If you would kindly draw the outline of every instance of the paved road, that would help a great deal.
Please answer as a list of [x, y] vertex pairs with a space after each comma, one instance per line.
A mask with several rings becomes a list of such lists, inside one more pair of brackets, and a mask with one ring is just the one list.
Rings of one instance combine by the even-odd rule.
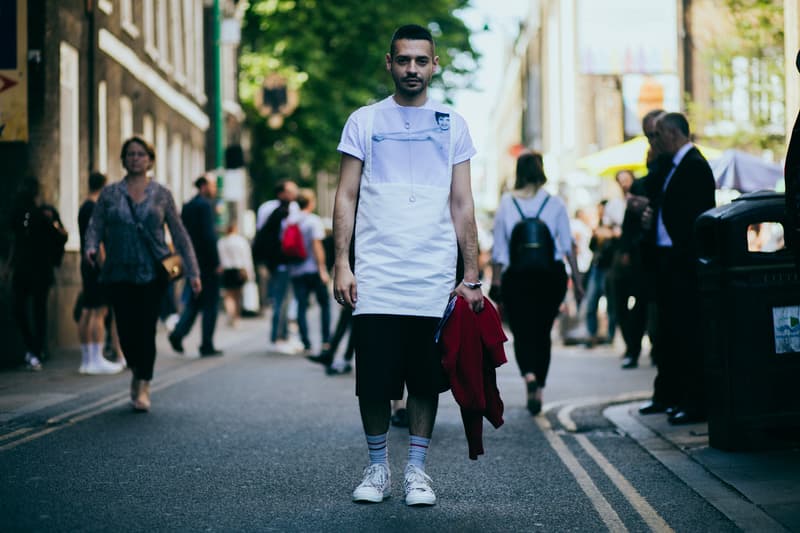
[[737, 531], [736, 526], [628, 437], [623, 435], [600, 413], [603, 405], [642, 394], [650, 385], [653, 369], [620, 372], [616, 353], [607, 349], [558, 348], [545, 400], [549, 415], [532, 418], [524, 408], [524, 391], [513, 362], [501, 369], [498, 380], [506, 404], [505, 425], [497, 431], [485, 424], [485, 456], [470, 462], [458, 410], [448, 393], [443, 396], [427, 468], [440, 500], [433, 508], [408, 508], [402, 503], [401, 482], [408, 433], [394, 428], [390, 434], [390, 463], [395, 474], [393, 497], [379, 505], [353, 505], [349, 496], [367, 459], [353, 392], [353, 376], [326, 377], [318, 368], [299, 357], [264, 353], [252, 323], [249, 330], [231, 337], [225, 358], [190, 360], [165, 353], [154, 386], [152, 413], [134, 415], [125, 404], [126, 377], [99, 378], [98, 385], [31, 412], [20, 410], [0, 427], [0, 530], [7, 531], [700, 531]]

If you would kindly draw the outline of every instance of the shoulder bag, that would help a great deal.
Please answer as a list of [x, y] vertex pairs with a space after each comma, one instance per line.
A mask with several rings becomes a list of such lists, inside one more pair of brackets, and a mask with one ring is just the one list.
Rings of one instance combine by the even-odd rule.
[[154, 243], [155, 239], [152, 235], [139, 220], [136, 214], [131, 198], [126, 193], [125, 197], [127, 202], [133, 219], [140, 234], [146, 242], [147, 247], [151, 254], [161, 266], [168, 281], [174, 281], [184, 276], [184, 267], [182, 257], [174, 252], [163, 257], [159, 257], [155, 249]]

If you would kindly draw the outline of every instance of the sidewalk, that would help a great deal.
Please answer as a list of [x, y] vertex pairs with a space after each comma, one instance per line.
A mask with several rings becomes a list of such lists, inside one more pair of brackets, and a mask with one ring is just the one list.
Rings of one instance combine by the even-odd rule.
[[708, 428], [706, 423], [683, 426], [671, 426], [664, 415], [639, 415], [639, 402], [609, 407], [604, 413], [618, 428], [634, 439], [654, 457], [729, 518], [744, 531], [800, 531], [800, 449], [747, 452], [725, 452], [709, 447]]

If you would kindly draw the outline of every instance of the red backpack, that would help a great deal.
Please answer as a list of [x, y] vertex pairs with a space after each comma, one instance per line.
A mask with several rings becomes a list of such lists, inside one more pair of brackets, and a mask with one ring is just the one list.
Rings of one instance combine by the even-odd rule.
[[281, 248], [284, 255], [290, 262], [302, 262], [307, 258], [307, 254], [302, 233], [298, 224], [292, 223], [285, 227], [281, 241]]

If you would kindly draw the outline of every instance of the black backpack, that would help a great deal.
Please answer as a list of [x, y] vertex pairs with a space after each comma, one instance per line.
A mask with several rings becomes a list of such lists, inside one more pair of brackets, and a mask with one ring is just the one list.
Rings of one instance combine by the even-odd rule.
[[283, 220], [288, 217], [289, 211], [289, 205], [281, 203], [270, 215], [262, 227], [258, 231], [255, 236], [252, 246], [252, 253], [254, 262], [265, 264], [271, 272], [279, 265], [287, 263], [287, 259], [282, 251], [281, 234]]
[[534, 217], [526, 217], [513, 195], [512, 200], [522, 219], [513, 226], [509, 243], [509, 269], [515, 272], [543, 272], [552, 271], [555, 266], [555, 245], [553, 237], [547, 225], [539, 218], [550, 197], [548, 194]]

